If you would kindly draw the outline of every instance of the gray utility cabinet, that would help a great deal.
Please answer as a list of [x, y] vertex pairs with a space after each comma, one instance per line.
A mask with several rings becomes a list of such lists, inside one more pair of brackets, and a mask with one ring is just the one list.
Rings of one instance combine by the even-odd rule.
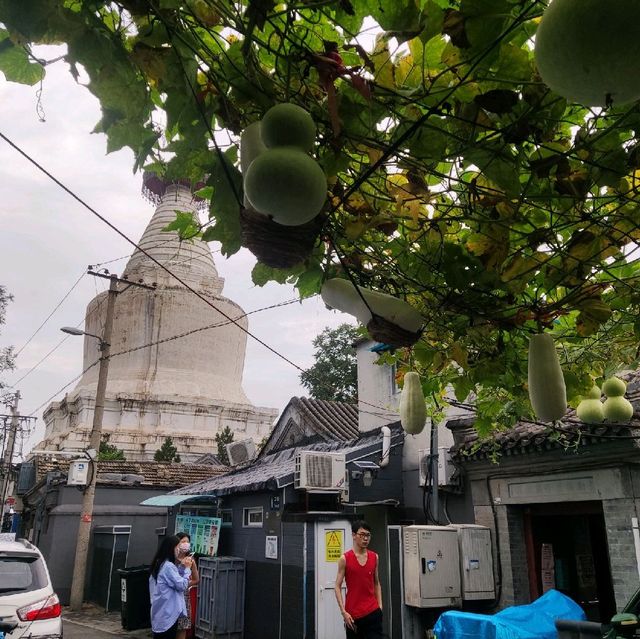
[[462, 604], [459, 559], [458, 530], [444, 526], [413, 525], [403, 527], [403, 570], [405, 603], [410, 606], [426, 608], [456, 607]]
[[198, 564], [200, 579], [198, 590], [198, 607], [196, 619], [195, 635], [199, 639], [242, 639], [244, 630], [245, 568], [245, 559], [233, 557], [200, 557]]
[[462, 597], [463, 601], [474, 600], [490, 600], [495, 598], [495, 589], [491, 535], [490, 529], [484, 526], [469, 524], [451, 524], [450, 527], [456, 529], [458, 534]]

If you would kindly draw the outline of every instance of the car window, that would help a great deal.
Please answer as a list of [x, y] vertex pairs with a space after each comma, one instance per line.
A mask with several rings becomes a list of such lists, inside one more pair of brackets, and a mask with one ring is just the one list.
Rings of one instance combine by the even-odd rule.
[[0, 557], [0, 594], [6, 594], [22, 592], [27, 592], [43, 588], [48, 584], [47, 576], [43, 561], [40, 557], [34, 555], [30, 556], [22, 556], [14, 557], [6, 556]]

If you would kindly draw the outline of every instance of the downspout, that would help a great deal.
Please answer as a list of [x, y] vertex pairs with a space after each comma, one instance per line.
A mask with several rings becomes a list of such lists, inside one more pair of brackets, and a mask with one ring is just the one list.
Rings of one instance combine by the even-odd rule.
[[640, 577], [640, 531], [638, 519], [636, 516], [631, 518], [634, 544], [636, 559], [637, 568], [639, 577]]
[[[282, 635], [282, 613], [283, 603], [282, 599], [283, 585], [283, 570], [284, 548], [284, 523], [281, 516], [280, 524], [281, 526], [281, 533], [280, 537], [281, 541], [280, 546], [280, 572], [279, 607], [279, 630], [278, 637], [281, 639]], [[285, 486], [282, 489], [282, 499], [281, 506], [282, 512], [284, 512], [285, 500]]]
[[388, 466], [390, 454], [391, 444], [391, 431], [388, 426], [384, 426], [381, 428], [382, 438], [382, 454], [379, 464], [380, 468]]
[[307, 612], [307, 522], [305, 521], [303, 525], [303, 612], [303, 639], [306, 639], [307, 633], [307, 620], [306, 616]]

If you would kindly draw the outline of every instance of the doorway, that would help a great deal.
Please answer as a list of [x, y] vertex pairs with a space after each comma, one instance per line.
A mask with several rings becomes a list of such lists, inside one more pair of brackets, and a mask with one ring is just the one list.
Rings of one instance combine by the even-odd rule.
[[[346, 520], [335, 520], [326, 522], [316, 522], [315, 540], [316, 558], [316, 639], [334, 639], [344, 636], [344, 623], [335, 597], [334, 586], [336, 581], [338, 561], [342, 554], [352, 546], [351, 526], [350, 522]], [[343, 601], [346, 589], [343, 584]]]
[[616, 611], [614, 594], [608, 552], [605, 523], [601, 502], [575, 502], [571, 503], [530, 505], [524, 510], [524, 526], [531, 598], [535, 599], [552, 587], [570, 597], [582, 607], [590, 621], [608, 621]]

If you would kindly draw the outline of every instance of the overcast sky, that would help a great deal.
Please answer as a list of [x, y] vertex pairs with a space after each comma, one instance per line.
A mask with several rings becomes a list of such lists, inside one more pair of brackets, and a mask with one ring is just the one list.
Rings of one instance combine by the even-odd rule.
[[[7, 311], [6, 324], [0, 328], [0, 346], [13, 345], [19, 350], [86, 270], [86, 266], [130, 255], [131, 247], [0, 138], [0, 282], [15, 296]], [[41, 97], [46, 121], [40, 123], [36, 110], [38, 89], [6, 82], [0, 73], [0, 131], [136, 242], [140, 237], [155, 208], [141, 197], [141, 175], [132, 175], [133, 157], [129, 149], [106, 155], [106, 137], [90, 133], [100, 117], [98, 102], [87, 89], [74, 83], [63, 61], [48, 68]], [[88, 301], [107, 286], [104, 281], [86, 274], [61, 306], [18, 356], [16, 370], [3, 375], [3, 381], [13, 385], [64, 339], [64, 343], [14, 387], [21, 392], [20, 413], [30, 414], [82, 370], [82, 338], [65, 336], [58, 328], [82, 322]], [[303, 368], [313, 363], [311, 340], [325, 327], [352, 320], [346, 315], [328, 311], [318, 298], [249, 316], [249, 330]], [[282, 410], [291, 396], [306, 394], [298, 379], [298, 371], [249, 338], [244, 373], [244, 388], [252, 403]], [[256, 259], [245, 249], [226, 261], [219, 253], [217, 244], [211, 244], [217, 269], [226, 282], [223, 294], [248, 311], [296, 297], [292, 287], [273, 284], [259, 289], [252, 284], [250, 274]], [[44, 435], [43, 407], [36, 410], [37, 428], [25, 450]], [[126, 258], [106, 266], [113, 272], [121, 273], [126, 263]], [[72, 384], [54, 397], [59, 400], [76, 385]]]

